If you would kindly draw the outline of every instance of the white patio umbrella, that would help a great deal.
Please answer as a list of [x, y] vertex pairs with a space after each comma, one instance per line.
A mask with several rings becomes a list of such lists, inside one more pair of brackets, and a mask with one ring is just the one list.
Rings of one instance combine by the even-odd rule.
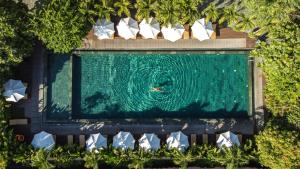
[[88, 151], [92, 151], [94, 149], [102, 149], [107, 148], [107, 138], [106, 138], [99, 133], [95, 133], [97, 134], [91, 134], [89, 138], [87, 139], [86, 144], [86, 150]]
[[24, 85], [21, 81], [22, 80], [16, 80], [10, 79], [4, 84], [4, 88], [5, 90], [3, 94], [3, 95], [6, 99], [6, 101], [17, 102], [25, 96], [26, 87]]
[[94, 29], [94, 33], [97, 37], [97, 38], [101, 40], [104, 39], [112, 39], [113, 35], [115, 32], [114, 27], [114, 23], [110, 22], [112, 21], [108, 21], [105, 19], [103, 19], [99, 20], [99, 18], [93, 28]]
[[160, 26], [158, 22], [153, 18], [152, 17], [148, 19], [148, 23], [145, 18], [144, 20], [143, 18], [142, 22], [139, 24], [140, 30], [140, 34], [146, 39], [156, 39], [158, 34], [160, 31]]
[[51, 150], [55, 145], [55, 142], [52, 134], [48, 133], [44, 131], [40, 131], [42, 132], [35, 134], [33, 139], [31, 143], [31, 145], [35, 148], [43, 148], [47, 150]]
[[142, 149], [147, 150], [153, 150], [155, 151], [159, 149], [160, 147], [160, 139], [154, 134], [144, 133], [146, 134], [143, 134], [141, 138], [139, 140], [139, 145]]
[[118, 134], [113, 137], [113, 145], [111, 145], [115, 148], [120, 148], [125, 150], [126, 149], [134, 149], [134, 146], [135, 140], [131, 134], [132, 133], [120, 131]]
[[203, 18], [201, 19], [200, 19], [194, 22], [194, 23], [191, 28], [192, 30], [193, 37], [196, 38], [201, 41], [205, 40], [210, 39], [211, 36], [214, 31], [213, 30], [212, 24], [211, 22], [205, 23], [205, 19]]
[[136, 36], [139, 30], [137, 21], [136, 21], [130, 17], [126, 17], [128, 18], [122, 18], [117, 26], [117, 28], [119, 36], [120, 36], [127, 40], [128, 39], [134, 39]]
[[166, 139], [168, 149], [175, 148], [181, 151], [183, 151], [189, 147], [189, 144], [188, 137], [185, 135], [180, 131], [176, 132], [172, 132], [168, 138], [167, 137], [167, 141]]
[[228, 147], [232, 147], [235, 143], [238, 146], [240, 146], [240, 142], [239, 141], [238, 136], [233, 133], [229, 131], [226, 132], [221, 134], [220, 134], [219, 138], [217, 140], [217, 146], [220, 148], [224, 147], [222, 146]]
[[182, 36], [184, 32], [184, 27], [181, 25], [177, 24], [174, 26], [169, 25], [168, 27], [163, 26], [161, 30], [161, 31], [163, 35], [164, 39], [168, 40], [172, 42], [174, 42], [182, 38]]

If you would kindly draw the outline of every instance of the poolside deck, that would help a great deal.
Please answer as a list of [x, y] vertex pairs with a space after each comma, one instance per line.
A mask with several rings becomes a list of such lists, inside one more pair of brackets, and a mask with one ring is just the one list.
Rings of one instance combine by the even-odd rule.
[[117, 37], [114, 39], [104, 40], [100, 40], [94, 35], [92, 29], [88, 34], [86, 38], [84, 39], [82, 47], [78, 50], [158, 50], [162, 50], [166, 49], [171, 50], [213, 50], [236, 49], [234, 50], [240, 49], [244, 49], [244, 50], [253, 48], [255, 43], [253, 39], [248, 38], [246, 33], [236, 32], [229, 28], [223, 28], [217, 30], [217, 34], [216, 39], [205, 40], [200, 42], [199, 40], [190, 38], [191, 39], [181, 39], [175, 42], [171, 42], [166, 40], [161, 37], [157, 39], [142, 39], [140, 36], [136, 39], [131, 39], [127, 40]]

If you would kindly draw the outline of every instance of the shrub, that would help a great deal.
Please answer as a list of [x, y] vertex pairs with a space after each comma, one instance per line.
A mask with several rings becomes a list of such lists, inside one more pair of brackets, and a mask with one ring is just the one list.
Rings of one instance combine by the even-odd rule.
[[7, 0], [0, 0], [0, 59], [0, 69], [1, 77], [3, 72], [7, 73], [9, 70], [9, 66], [11, 66], [21, 62], [23, 57], [30, 55], [32, 48], [33, 44], [33, 39], [31, 35], [28, 30], [28, 24], [29, 20], [27, 12], [28, 11], [27, 6], [20, 2], [11, 1]]
[[259, 160], [260, 163], [265, 166], [273, 169], [290, 168], [300, 168], [300, 138], [299, 131], [294, 131], [290, 128], [286, 127], [287, 125], [286, 121], [271, 120], [260, 134], [256, 136], [256, 141]]
[[73, 49], [78, 47], [82, 44], [82, 40], [87, 34], [87, 33], [91, 28], [91, 20], [93, 20], [89, 12], [88, 11], [90, 10], [92, 1], [86, 0], [83, 1], [79, 0], [45, 0], [39, 5], [35, 6], [32, 12], [31, 17], [31, 22], [32, 32], [45, 44], [47, 48], [52, 50], [58, 53], [68, 53]]

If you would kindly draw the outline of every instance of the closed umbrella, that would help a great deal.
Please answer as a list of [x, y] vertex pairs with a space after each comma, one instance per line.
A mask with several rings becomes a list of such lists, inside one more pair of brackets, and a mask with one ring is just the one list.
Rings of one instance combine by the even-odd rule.
[[148, 23], [145, 18], [144, 20], [143, 18], [142, 22], [139, 24], [140, 30], [140, 34], [146, 39], [156, 39], [158, 34], [160, 31], [160, 26], [158, 22], [153, 18], [152, 17], [148, 19]]
[[55, 142], [52, 134], [48, 133], [44, 131], [40, 131], [42, 132], [35, 134], [33, 139], [31, 143], [31, 145], [35, 148], [42, 148], [47, 150], [51, 150], [55, 145]]
[[174, 26], [169, 25], [168, 27], [163, 26], [161, 30], [163, 35], [164, 39], [168, 40], [172, 42], [174, 42], [182, 38], [184, 31], [184, 27], [181, 25], [177, 24]]
[[3, 94], [4, 98], [5, 96], [6, 101], [14, 102], [18, 102], [20, 99], [24, 98], [25, 94], [26, 88], [23, 83], [19, 80], [15, 80], [11, 79], [4, 84], [4, 88], [5, 90]]
[[220, 148], [224, 147], [222, 146], [228, 147], [228, 148], [233, 146], [234, 144], [238, 146], [240, 146], [240, 143], [237, 135], [229, 131], [226, 132], [221, 134], [220, 134], [219, 138], [217, 140], [217, 146]]
[[92, 151], [94, 149], [102, 149], [107, 148], [107, 138], [106, 138], [99, 133], [95, 134], [91, 134], [89, 138], [87, 139], [86, 144], [86, 150], [88, 151]]
[[196, 38], [201, 41], [205, 40], [210, 39], [210, 38], [214, 31], [213, 30], [212, 24], [211, 22], [205, 23], [205, 19], [203, 17], [202, 19], [196, 20], [192, 26], [191, 28], [192, 30], [193, 37]]
[[113, 138], [113, 147], [116, 148], [120, 148], [124, 150], [129, 149], [134, 149], [134, 146], [135, 140], [131, 134], [132, 133], [126, 132], [120, 131], [122, 132], [120, 132], [116, 135]]
[[143, 134], [141, 138], [139, 140], [139, 145], [142, 149], [147, 150], [153, 150], [155, 151], [159, 149], [160, 147], [160, 139], [154, 134], [144, 133], [146, 134]]
[[120, 36], [127, 40], [130, 39], [135, 39], [137, 34], [139, 30], [137, 21], [136, 21], [130, 17], [126, 17], [128, 18], [122, 18], [117, 26], [118, 33], [119, 35]]
[[180, 131], [176, 132], [172, 132], [169, 137], [168, 136], [166, 143], [167, 141], [167, 145], [168, 149], [176, 148], [177, 149], [181, 151], [183, 151], [189, 147], [188, 137], [185, 135]]
[[108, 21], [105, 19], [100, 19], [102, 20], [97, 20], [97, 21], [93, 28], [94, 29], [94, 33], [97, 37], [97, 38], [101, 40], [104, 39], [112, 39], [113, 36], [115, 32], [114, 27], [114, 23], [110, 22], [112, 21]]

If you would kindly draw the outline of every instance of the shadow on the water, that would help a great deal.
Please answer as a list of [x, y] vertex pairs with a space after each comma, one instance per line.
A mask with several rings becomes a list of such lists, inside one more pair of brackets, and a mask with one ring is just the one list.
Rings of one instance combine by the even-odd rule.
[[64, 120], [69, 118], [71, 113], [70, 108], [70, 106], [63, 106], [63, 107], [56, 104], [52, 102], [50, 103], [49, 103], [44, 107], [43, 112], [47, 112], [45, 114], [47, 119]]
[[[235, 104], [231, 110], [224, 109], [220, 109], [213, 111], [208, 111], [207, 108], [210, 104], [207, 102], [194, 102], [184, 107], [179, 109], [175, 111], [167, 111], [162, 109], [158, 107], [154, 107], [143, 111], [122, 111], [120, 105], [116, 104], [106, 105], [103, 111], [96, 114], [95, 111], [92, 115], [90, 111], [79, 110], [81, 109], [78, 106], [75, 110], [73, 106], [73, 118], [97, 119], [98, 118], [113, 118], [117, 119], [126, 118], [138, 118], [142, 119], [147, 118], [151, 119], [158, 118], [230, 118], [237, 117], [235, 118], [247, 117], [247, 110], [240, 110], [238, 102]], [[95, 104], [92, 106], [96, 106]]]
[[83, 111], [86, 112], [91, 112], [93, 108], [99, 105], [100, 104], [104, 103], [110, 99], [110, 96], [109, 95], [98, 91], [98, 93], [97, 91], [94, 95], [87, 97], [84, 101], [85, 105], [86, 105]]

